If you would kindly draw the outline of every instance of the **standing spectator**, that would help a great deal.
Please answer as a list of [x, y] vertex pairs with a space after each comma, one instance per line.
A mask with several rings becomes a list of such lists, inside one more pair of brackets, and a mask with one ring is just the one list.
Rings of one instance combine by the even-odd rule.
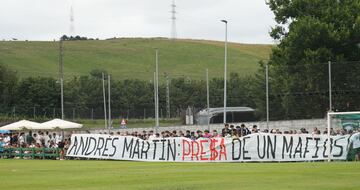
[[244, 125], [246, 124], [241, 124], [241, 128], [243, 132], [243, 136], [245, 136], [251, 134], [250, 130]]
[[228, 135], [229, 133], [230, 135], [230, 131], [231, 132], [229, 128], [229, 124], [226, 123], [224, 126], [224, 128], [222, 130], [222, 136], [224, 137]]
[[43, 132], [39, 131], [38, 134], [39, 141], [40, 141], [42, 146], [46, 145], [45, 144], [45, 141]]
[[10, 138], [10, 144], [13, 145], [18, 144], [18, 134], [17, 133], [13, 133]]
[[235, 129], [233, 129], [231, 133], [231, 138], [236, 139], [240, 138], [239, 137], [238, 131]]
[[58, 144], [62, 141], [62, 136], [60, 134], [56, 136], [56, 138], [55, 143]]
[[50, 139], [49, 133], [50, 132], [46, 131], [44, 137], [44, 146], [48, 148], [49, 147]]
[[359, 128], [359, 132], [358, 132], [354, 134], [350, 137], [350, 147], [352, 144], [353, 151], [354, 149], [355, 157], [355, 161], [360, 161], [360, 130]]
[[191, 134], [190, 130], [186, 130], [186, 133], [184, 137], [189, 138], [191, 138]]
[[5, 134], [5, 137], [3, 141], [4, 142], [4, 146], [10, 146], [10, 143], [11, 139], [9, 134]]
[[194, 141], [197, 139], [195, 135], [195, 132], [191, 132], [191, 134], [190, 139]]
[[58, 148], [60, 149], [60, 160], [64, 160], [65, 153], [64, 149], [65, 145], [65, 142], [64, 141], [60, 141], [58, 144]]
[[25, 142], [25, 137], [23, 136], [25, 136], [23, 132], [21, 133], [20, 134], [18, 138], [18, 141], [20, 146], [24, 144]]
[[204, 134], [201, 136], [204, 138], [211, 138], [212, 136], [209, 132], [209, 130], [204, 130]]
[[213, 132], [212, 136], [215, 138], [221, 137], [220, 133], [219, 135], [217, 131], [218, 130], [213, 130]]
[[4, 152], [3, 148], [5, 143], [4, 142], [2, 137], [0, 137], [0, 159], [3, 152]]
[[172, 135], [172, 137], [178, 137], [177, 132], [176, 130], [173, 130]]
[[26, 134], [26, 143], [31, 144], [35, 142], [35, 141], [32, 135], [32, 134], [31, 130], [28, 134], [27, 136]]
[[197, 130], [197, 134], [196, 138], [199, 139], [197, 138], [202, 138], [203, 136], [203, 134], [201, 130]]
[[42, 144], [38, 135], [37, 134], [33, 134], [33, 137], [35, 141], [35, 144], [37, 144], [41, 145]]
[[253, 125], [252, 130], [251, 132], [254, 133], [258, 133], [259, 131], [257, 127], [257, 125]]

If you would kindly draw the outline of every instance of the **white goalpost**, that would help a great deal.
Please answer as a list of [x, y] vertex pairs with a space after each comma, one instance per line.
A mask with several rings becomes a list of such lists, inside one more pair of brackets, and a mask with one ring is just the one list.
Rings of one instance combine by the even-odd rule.
[[334, 116], [345, 115], [360, 115], [360, 111], [352, 111], [350, 112], [328, 112], [327, 115], [327, 134], [328, 142], [327, 147], [328, 155], [328, 162], [330, 162], [332, 157], [331, 154], [331, 134], [332, 122], [332, 118], [334, 118]]

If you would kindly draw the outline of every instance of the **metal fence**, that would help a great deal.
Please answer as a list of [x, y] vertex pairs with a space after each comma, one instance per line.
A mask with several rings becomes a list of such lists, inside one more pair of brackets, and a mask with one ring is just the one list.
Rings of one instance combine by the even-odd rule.
[[[247, 106], [256, 109], [257, 118], [262, 121], [271, 120], [269, 121], [296, 119], [305, 119], [324, 118], [328, 110], [341, 111], [349, 111], [360, 110], [360, 74], [360, 62], [336, 62], [316, 63], [310, 62], [287, 66], [276, 66], [272, 65], [260, 67], [254, 74], [253, 69], [239, 71], [229, 70], [227, 84], [227, 107]], [[192, 107], [197, 111], [207, 107], [207, 93], [206, 68], [201, 76], [196, 75], [182, 76], [175, 74], [160, 75], [159, 98], [159, 118], [179, 118], [183, 116], [188, 106]], [[142, 83], [137, 81], [117, 80], [114, 75], [111, 84], [111, 119], [132, 118], [143, 119], [155, 117], [154, 104], [154, 85], [151, 79]], [[65, 75], [64, 96], [64, 113], [65, 119], [75, 120], [80, 119], [104, 119], [104, 105], [102, 83], [101, 79], [95, 79], [81, 78], [81, 76]], [[19, 104], [0, 108], [0, 115], [12, 118], [61, 118], [60, 89], [49, 98], [55, 99], [52, 105], [36, 104], [32, 106]], [[209, 75], [209, 101], [210, 107], [223, 107], [223, 78], [214, 78]], [[108, 95], [106, 85], [106, 105], [108, 109]], [[126, 85], [134, 85], [137, 87], [127, 89]], [[58, 84], [54, 84], [54, 89], [60, 88]], [[33, 97], [29, 100], [33, 101], [40, 97]], [[91, 92], [93, 96], [86, 96]]]

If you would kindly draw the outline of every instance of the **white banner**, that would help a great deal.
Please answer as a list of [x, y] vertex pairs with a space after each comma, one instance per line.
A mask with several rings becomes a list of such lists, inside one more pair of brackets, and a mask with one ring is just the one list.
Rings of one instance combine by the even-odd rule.
[[[157, 139], [149, 141], [145, 141], [135, 137], [127, 136], [115, 136], [92, 134], [76, 134], [71, 136], [71, 144], [67, 152], [67, 156], [74, 157], [119, 160], [150, 161], [189, 162], [254, 162], [277, 161], [299, 161], [322, 160], [327, 160], [329, 155], [327, 135], [318, 135], [314, 136], [305, 134], [291, 135], [282, 135], [276, 134], [258, 133], [236, 139], [230, 138], [202, 138], [195, 141], [183, 137], [161, 139]], [[347, 148], [349, 141], [349, 135], [343, 136], [332, 136], [330, 142], [331, 159], [336, 160], [345, 160], [348, 152]]]

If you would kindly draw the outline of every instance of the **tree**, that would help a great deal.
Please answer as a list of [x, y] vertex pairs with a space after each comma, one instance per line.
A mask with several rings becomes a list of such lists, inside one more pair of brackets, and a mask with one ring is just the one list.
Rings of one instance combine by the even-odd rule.
[[46, 77], [30, 77], [21, 80], [17, 86], [15, 96], [14, 94], [16, 100], [15, 104], [17, 112], [21, 113], [25, 115], [31, 116], [32, 114], [33, 107], [41, 108], [42, 115], [50, 114], [52, 115], [54, 108], [60, 108], [60, 89], [59, 85], [55, 79]]
[[[281, 110], [278, 111], [288, 118], [315, 117], [323, 117], [325, 112], [329, 109], [327, 93], [328, 93], [328, 72], [326, 63], [329, 61], [336, 62], [339, 68], [343, 67], [350, 68], [359, 68], [359, 62], [354, 62], [360, 60], [360, 0], [269, 0], [268, 4], [271, 10], [274, 12], [277, 25], [273, 27], [270, 33], [271, 37], [280, 43], [272, 50], [269, 62], [271, 77], [271, 86], [273, 94], [280, 97]], [[343, 85], [345, 81], [352, 81], [351, 88], [359, 88], [359, 83], [354, 81], [360, 81], [360, 76], [355, 72], [350, 72], [345, 75], [340, 73], [334, 73], [333, 77], [337, 79], [334, 84], [334, 89], [344, 89]], [[338, 99], [334, 105], [336, 109], [345, 109], [343, 100]], [[359, 103], [359, 97], [355, 102]], [[342, 94], [342, 99], [346, 95]], [[347, 96], [345, 100], [350, 99]]]
[[0, 64], [0, 110], [5, 111], [5, 110], [9, 111], [10, 107], [12, 107], [15, 101], [14, 96], [15, 91], [18, 79], [16, 74], [17, 73], [9, 69], [4, 65]]

